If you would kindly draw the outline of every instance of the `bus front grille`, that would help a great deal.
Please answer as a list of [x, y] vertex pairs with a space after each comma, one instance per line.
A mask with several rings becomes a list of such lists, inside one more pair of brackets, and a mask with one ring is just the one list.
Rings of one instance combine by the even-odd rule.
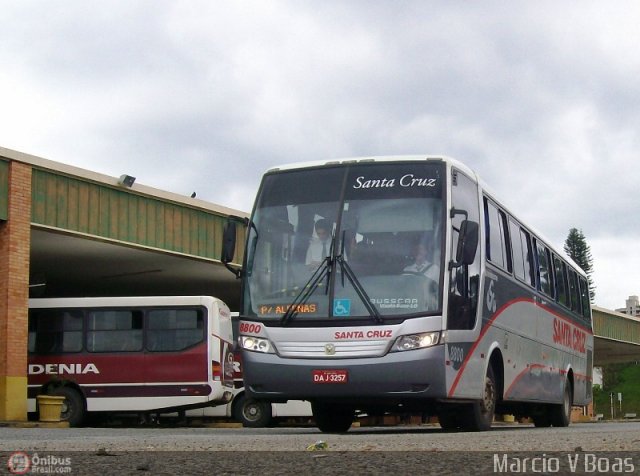
[[281, 342], [276, 345], [279, 355], [283, 357], [294, 358], [346, 358], [377, 357], [386, 354], [390, 343], [389, 341], [379, 340], [369, 340], [367, 341], [313, 342]]

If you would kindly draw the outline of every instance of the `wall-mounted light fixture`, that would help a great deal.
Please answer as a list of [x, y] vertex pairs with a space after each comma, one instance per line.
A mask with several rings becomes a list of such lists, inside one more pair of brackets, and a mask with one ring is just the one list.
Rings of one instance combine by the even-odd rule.
[[118, 181], [118, 184], [129, 188], [133, 185], [136, 179], [135, 177], [124, 174], [125, 175], [121, 175]]

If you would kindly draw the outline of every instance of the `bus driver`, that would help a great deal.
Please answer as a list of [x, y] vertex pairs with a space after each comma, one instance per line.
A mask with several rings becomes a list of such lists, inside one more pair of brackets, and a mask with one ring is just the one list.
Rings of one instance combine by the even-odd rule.
[[405, 267], [403, 273], [420, 274], [425, 276], [436, 282], [439, 282], [439, 266], [435, 263], [429, 262], [429, 247], [424, 240], [421, 240], [415, 245], [413, 254], [414, 258], [414, 263]]

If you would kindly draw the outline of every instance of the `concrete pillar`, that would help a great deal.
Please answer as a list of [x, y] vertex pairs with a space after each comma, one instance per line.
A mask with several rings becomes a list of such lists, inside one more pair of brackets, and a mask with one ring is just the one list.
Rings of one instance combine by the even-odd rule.
[[28, 313], [31, 201], [31, 166], [13, 161], [9, 165], [8, 221], [0, 223], [0, 421], [23, 421], [27, 419], [27, 363], [28, 341]]

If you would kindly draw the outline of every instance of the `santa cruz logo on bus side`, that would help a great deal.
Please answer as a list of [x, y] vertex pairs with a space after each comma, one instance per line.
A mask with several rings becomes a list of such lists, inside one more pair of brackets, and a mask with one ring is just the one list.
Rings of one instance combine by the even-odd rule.
[[554, 317], [553, 328], [553, 342], [562, 346], [576, 351], [582, 353], [586, 353], [586, 343], [587, 333], [579, 329], [564, 321]]

